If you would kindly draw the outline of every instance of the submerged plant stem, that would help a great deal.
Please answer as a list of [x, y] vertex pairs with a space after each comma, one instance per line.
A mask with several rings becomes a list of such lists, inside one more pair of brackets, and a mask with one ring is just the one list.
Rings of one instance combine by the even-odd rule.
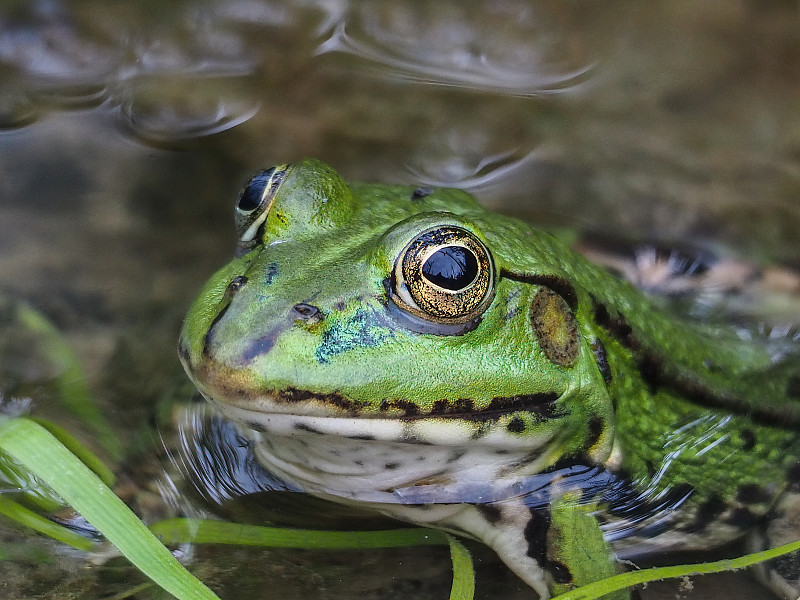
[[705, 563], [659, 567], [624, 573], [586, 585], [555, 597], [551, 600], [594, 600], [612, 592], [645, 583], [666, 579], [716, 573], [739, 570], [779, 556], [800, 550], [800, 540], [778, 547], [734, 558]]

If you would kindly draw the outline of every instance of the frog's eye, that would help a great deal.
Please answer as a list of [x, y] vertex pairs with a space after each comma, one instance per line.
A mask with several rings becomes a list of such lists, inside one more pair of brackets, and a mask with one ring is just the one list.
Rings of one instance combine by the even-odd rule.
[[471, 321], [478, 317], [492, 300], [494, 292], [494, 268], [491, 254], [484, 244], [473, 234], [465, 229], [454, 226], [440, 226], [421, 232], [402, 250], [395, 264], [393, 276], [393, 301], [402, 309], [425, 320], [445, 324], [459, 324]]
[[280, 165], [259, 172], [252, 176], [242, 190], [237, 201], [235, 209], [235, 222], [240, 245], [251, 245], [259, 229], [266, 219], [275, 195], [290, 165]]

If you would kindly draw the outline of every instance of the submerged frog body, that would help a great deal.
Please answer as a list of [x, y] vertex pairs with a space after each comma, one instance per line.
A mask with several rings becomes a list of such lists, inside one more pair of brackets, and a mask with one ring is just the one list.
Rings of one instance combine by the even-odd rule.
[[[729, 331], [681, 320], [653, 307], [639, 291], [583, 259], [549, 235], [519, 221], [487, 212], [463, 191], [346, 183], [327, 165], [309, 160], [262, 171], [245, 186], [235, 207], [239, 240], [236, 258], [212, 277], [188, 313], [180, 338], [180, 359], [201, 393], [250, 433], [259, 462], [288, 482], [316, 496], [372, 507], [398, 518], [467, 535], [489, 544], [512, 570], [543, 597], [608, 572], [610, 551], [623, 558], [652, 550], [694, 549], [717, 545], [751, 531], [755, 545], [764, 547], [800, 537], [794, 516], [800, 508], [800, 359]], [[763, 576], [781, 593], [796, 593], [800, 560], [791, 557], [772, 563]], [[592, 565], [586, 566], [586, 543], [565, 532], [565, 505], [598, 530]]]

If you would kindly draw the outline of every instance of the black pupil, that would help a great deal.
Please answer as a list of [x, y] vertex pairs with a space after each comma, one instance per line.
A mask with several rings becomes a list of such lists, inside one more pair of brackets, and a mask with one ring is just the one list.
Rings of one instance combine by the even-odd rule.
[[474, 254], [469, 250], [460, 246], [446, 246], [433, 253], [425, 262], [422, 268], [423, 275], [432, 283], [442, 288], [455, 291], [463, 289], [474, 281], [478, 273], [478, 263]]
[[247, 184], [245, 188], [242, 192], [237, 205], [239, 209], [245, 212], [249, 212], [258, 208], [261, 203], [265, 188], [275, 171], [275, 168], [269, 168], [254, 175]]

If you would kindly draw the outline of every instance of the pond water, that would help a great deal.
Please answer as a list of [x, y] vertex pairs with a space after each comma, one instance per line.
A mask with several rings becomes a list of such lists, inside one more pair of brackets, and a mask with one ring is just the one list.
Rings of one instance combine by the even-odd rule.
[[[199, 0], [111, 3], [97, 0], [0, 2], [0, 294], [26, 301], [52, 319], [81, 360], [94, 394], [134, 457], [118, 467], [122, 478], [142, 486], [141, 470], [169, 432], [151, 426], [158, 408], [175, 395], [190, 399], [174, 347], [184, 312], [206, 278], [229, 259], [234, 249], [233, 202], [247, 175], [263, 167], [313, 155], [331, 164], [348, 179], [460, 187], [474, 193], [484, 205], [552, 227], [608, 240], [653, 240], [709, 248], [757, 263], [800, 267], [800, 44], [797, 2], [738, 0], [688, 2], [488, 0], [484, 2]], [[194, 549], [195, 569], [225, 598], [445, 598], [449, 588], [449, 560], [445, 549], [351, 553]], [[106, 598], [141, 579], [121, 559], [90, 568], [82, 555], [53, 551], [52, 545], [0, 524], [0, 537], [19, 558], [0, 564], [0, 595], [11, 598]], [[330, 513], [331, 507], [304, 510], [278, 492], [256, 502], [241, 500], [220, 509], [200, 497], [180, 500], [185, 510], [245, 518], [266, 502], [286, 521], [309, 527], [299, 515]], [[771, 597], [740, 574], [695, 581], [695, 593], [672, 585], [647, 589], [644, 597]], [[532, 594], [486, 550], [475, 544], [479, 597], [528, 598]], [[135, 493], [137, 510], [152, 517], [169, 512], [155, 485]], [[163, 465], [153, 458], [152, 475], [163, 480]], [[160, 597], [153, 590], [135, 597]]]

